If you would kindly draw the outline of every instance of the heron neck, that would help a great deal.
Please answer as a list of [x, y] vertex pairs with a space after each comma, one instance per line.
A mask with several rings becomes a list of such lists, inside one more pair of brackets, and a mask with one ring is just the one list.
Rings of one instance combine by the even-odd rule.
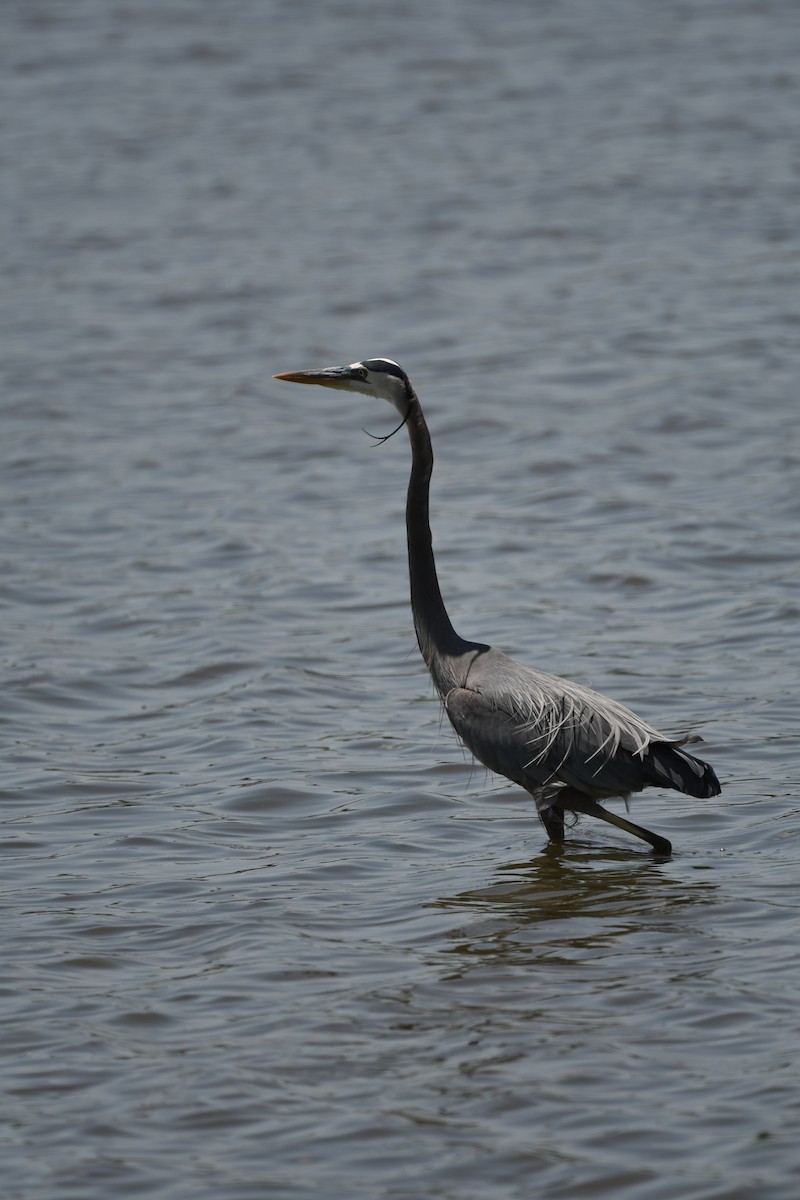
[[419, 648], [430, 670], [437, 656], [453, 656], [463, 653], [467, 645], [453, 629], [441, 595], [434, 558], [429, 518], [429, 490], [433, 464], [433, 455], [429, 432], [418, 399], [414, 397], [407, 423], [412, 452], [412, 465], [407, 497], [406, 517], [412, 609]]

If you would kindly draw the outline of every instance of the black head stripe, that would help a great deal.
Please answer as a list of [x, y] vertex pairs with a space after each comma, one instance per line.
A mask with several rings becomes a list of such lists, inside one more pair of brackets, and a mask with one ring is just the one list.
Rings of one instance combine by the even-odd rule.
[[407, 376], [404, 370], [396, 363], [391, 360], [380, 358], [364, 360], [362, 365], [370, 371], [376, 372], [380, 372], [392, 375], [407, 383]]

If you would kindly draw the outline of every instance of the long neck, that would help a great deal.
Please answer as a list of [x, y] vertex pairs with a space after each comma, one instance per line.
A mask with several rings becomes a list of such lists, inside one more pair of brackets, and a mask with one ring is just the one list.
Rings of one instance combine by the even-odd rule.
[[418, 400], [415, 395], [407, 422], [412, 452], [412, 465], [407, 497], [406, 515], [412, 610], [420, 651], [430, 670], [437, 657], [452, 657], [463, 653], [468, 646], [454, 630], [442, 600], [435, 564], [429, 520], [429, 489], [433, 463], [433, 456], [430, 435]]

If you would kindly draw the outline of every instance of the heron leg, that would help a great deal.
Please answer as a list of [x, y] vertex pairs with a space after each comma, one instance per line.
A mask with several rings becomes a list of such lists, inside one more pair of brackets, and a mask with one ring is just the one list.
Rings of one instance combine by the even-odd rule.
[[571, 788], [564, 788], [557, 800], [559, 807], [600, 819], [648, 843], [658, 854], [669, 855], [672, 851], [671, 843], [666, 839], [606, 809], [597, 802]]
[[563, 810], [553, 806], [537, 809], [538, 815], [545, 829], [550, 840], [554, 842], [562, 842], [564, 839], [564, 819]]

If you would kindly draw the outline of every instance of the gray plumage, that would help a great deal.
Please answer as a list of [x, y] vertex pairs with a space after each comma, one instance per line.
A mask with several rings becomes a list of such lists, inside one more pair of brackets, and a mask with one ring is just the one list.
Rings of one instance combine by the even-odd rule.
[[564, 811], [593, 815], [646, 841], [661, 854], [672, 851], [669, 841], [602, 807], [599, 801], [615, 796], [626, 798], [648, 786], [668, 787], [700, 798], [717, 795], [721, 788], [712, 768], [682, 748], [698, 738], [670, 739], [622, 705], [586, 687], [519, 663], [493, 647], [461, 638], [453, 629], [440, 594], [429, 525], [429, 488], [433, 459], [429, 434], [418, 399], [404, 370], [390, 359], [371, 359], [341, 367], [283, 373], [274, 378], [361, 392], [392, 402], [408, 430], [413, 455], [406, 514], [412, 609], [419, 647], [450, 721], [463, 743], [482, 764], [525, 788], [534, 798], [541, 821], [553, 841], [564, 839]]

